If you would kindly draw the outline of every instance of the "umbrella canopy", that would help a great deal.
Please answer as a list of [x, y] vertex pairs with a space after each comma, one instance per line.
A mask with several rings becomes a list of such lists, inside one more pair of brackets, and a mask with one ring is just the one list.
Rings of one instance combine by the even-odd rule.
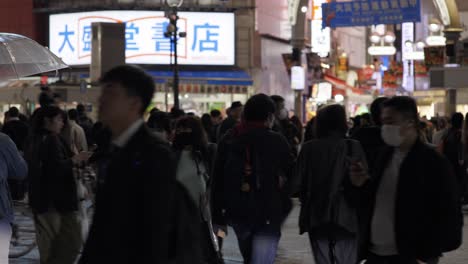
[[33, 40], [21, 35], [6, 33], [0, 33], [0, 81], [11, 79], [15, 79], [31, 75], [62, 69], [68, 67], [64, 62], [49, 50]]

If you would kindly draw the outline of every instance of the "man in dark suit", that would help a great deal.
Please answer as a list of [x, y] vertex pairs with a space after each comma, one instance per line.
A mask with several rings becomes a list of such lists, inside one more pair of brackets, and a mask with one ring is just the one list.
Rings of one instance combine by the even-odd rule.
[[[175, 177], [175, 157], [168, 144], [152, 135], [144, 123], [142, 116], [154, 94], [154, 80], [142, 70], [132, 66], [124, 65], [113, 68], [101, 77], [102, 91], [99, 101], [99, 120], [111, 130], [112, 150], [108, 161], [100, 164], [99, 183], [96, 201], [96, 209], [91, 230], [80, 261], [81, 264], [124, 263], [198, 263], [195, 248], [196, 243], [192, 239], [190, 228], [186, 228], [181, 219], [186, 220], [191, 205], [180, 203], [187, 200], [176, 184]], [[194, 261], [180, 260], [185, 257]]]
[[19, 119], [19, 110], [15, 107], [11, 107], [8, 111], [8, 121], [3, 125], [2, 132], [8, 135], [13, 141], [17, 145], [18, 150], [23, 151], [24, 144], [27, 136], [28, 136], [29, 128], [28, 124], [24, 122]]
[[437, 263], [442, 253], [456, 249], [461, 245], [463, 220], [456, 182], [456, 178], [447, 160], [434, 149], [422, 142], [418, 134], [419, 122], [416, 103], [413, 98], [401, 96], [391, 98], [383, 103], [382, 118], [382, 138], [388, 147], [381, 151], [381, 156], [376, 163], [376, 167], [369, 179], [367, 175], [359, 161], [352, 161], [351, 172], [350, 176], [353, 184], [358, 187], [360, 196], [359, 205], [361, 224], [361, 256], [367, 258], [367, 264], [388, 264]]

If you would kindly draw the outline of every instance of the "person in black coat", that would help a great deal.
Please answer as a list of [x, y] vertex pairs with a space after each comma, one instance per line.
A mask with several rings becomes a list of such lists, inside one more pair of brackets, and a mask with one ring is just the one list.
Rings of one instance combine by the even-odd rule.
[[236, 101], [232, 103], [230, 108], [226, 111], [228, 115], [228, 116], [218, 127], [216, 132], [217, 142], [219, 142], [222, 138], [228, 131], [232, 129], [240, 122], [243, 110], [243, 106], [241, 102], [237, 101]]
[[2, 132], [8, 135], [13, 141], [16, 145], [19, 151], [23, 151], [25, 142], [29, 132], [29, 127], [27, 123], [19, 119], [19, 110], [15, 107], [11, 107], [8, 111], [8, 122], [6, 122], [2, 128]]
[[78, 215], [78, 197], [76, 183], [73, 172], [73, 166], [89, 159], [89, 153], [84, 152], [74, 156], [66, 143], [59, 135], [63, 127], [63, 111], [54, 105], [39, 108], [33, 117], [32, 133], [25, 148], [25, 158], [28, 164], [29, 194], [29, 202], [33, 212], [36, 229], [36, 238], [39, 250], [41, 263], [54, 264], [74, 264], [83, 243], [81, 231], [81, 225]]
[[351, 179], [357, 190], [358, 207], [361, 223], [361, 258], [367, 258], [367, 264], [393, 263], [397, 264], [424, 263], [437, 263], [442, 253], [453, 250], [459, 247], [461, 243], [461, 234], [463, 222], [456, 184], [456, 178], [447, 160], [440, 155], [437, 151], [421, 141], [418, 135], [418, 127], [419, 123], [415, 101], [409, 97], [394, 97], [384, 103], [382, 115], [382, 137], [386, 144], [390, 146], [381, 152], [381, 157], [376, 163], [376, 168], [370, 179], [359, 162], [353, 162], [351, 169]]
[[382, 123], [380, 119], [381, 117], [382, 107], [383, 103], [389, 98], [384, 97], [380, 97], [373, 101], [370, 108], [372, 120], [372, 125], [360, 128], [352, 135], [352, 138], [360, 142], [363, 148], [366, 155], [366, 159], [369, 167], [372, 171], [375, 165], [376, 159], [379, 153], [386, 145], [381, 136], [381, 131]]
[[275, 107], [273, 102], [266, 94], [257, 94], [249, 99], [245, 105], [244, 118], [243, 122], [227, 133], [220, 143], [218, 149], [214, 172], [213, 203], [213, 223], [222, 226], [228, 223], [233, 227], [239, 241], [240, 250], [245, 263], [256, 263], [273, 264], [278, 244], [281, 234], [281, 225], [291, 209], [291, 203], [285, 185], [289, 178], [287, 173], [291, 171], [293, 164], [293, 160], [288, 143], [282, 135], [271, 130], [274, 119]]
[[111, 130], [111, 148], [108, 159], [101, 159], [98, 176], [99, 180], [94, 217], [90, 232], [79, 263], [84, 264], [119, 263], [147, 263], [151, 264], [168, 263], [202, 263], [198, 246], [199, 233], [196, 225], [186, 220], [192, 218], [199, 213], [184, 190], [177, 185], [175, 177], [176, 167], [175, 155], [168, 144], [151, 133], [144, 123], [142, 116], [154, 95], [154, 79], [139, 68], [127, 65], [114, 67], [101, 78], [102, 93], [99, 99], [99, 120]]

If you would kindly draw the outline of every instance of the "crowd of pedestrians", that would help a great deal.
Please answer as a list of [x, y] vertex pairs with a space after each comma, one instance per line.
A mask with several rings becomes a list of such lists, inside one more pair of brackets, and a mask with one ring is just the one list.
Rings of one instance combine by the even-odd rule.
[[[228, 226], [233, 228], [245, 264], [274, 264], [283, 224], [293, 207], [292, 198], [300, 198], [299, 230], [301, 234], [308, 233], [315, 264], [354, 264], [366, 259], [368, 264], [394, 264], [437, 263], [443, 254], [461, 246], [463, 221], [462, 205], [468, 202], [466, 119], [458, 112], [447, 119], [440, 116], [430, 121], [419, 117], [415, 101], [409, 97], [377, 98], [370, 107], [370, 112], [350, 119], [343, 106], [336, 104], [321, 106], [316, 116], [303, 127], [299, 118], [290, 115], [281, 96], [253, 95], [245, 103], [234, 101], [226, 112], [227, 118], [217, 109], [198, 117], [177, 108], [168, 113], [155, 109], [146, 114], [155, 90], [153, 79], [138, 67], [125, 65], [113, 68], [102, 76], [97, 123], [89, 118], [83, 105], [65, 112], [58, 107], [47, 88], [40, 96], [40, 106], [27, 121], [14, 106], [7, 113], [0, 140], [0, 200], [0, 263], [7, 263], [9, 240], [13, 218], [11, 198], [22, 199], [25, 191], [33, 212], [41, 264], [161, 263], [222, 264], [223, 239], [229, 235]], [[84, 164], [93, 166], [97, 173], [96, 195], [91, 227], [84, 229], [83, 196], [76, 173]]]

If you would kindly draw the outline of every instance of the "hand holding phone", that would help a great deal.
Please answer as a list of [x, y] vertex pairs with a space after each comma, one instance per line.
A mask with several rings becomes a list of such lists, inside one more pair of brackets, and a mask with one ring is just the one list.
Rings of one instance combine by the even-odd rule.
[[350, 158], [350, 179], [352, 184], [357, 187], [361, 187], [369, 178], [369, 176], [365, 167], [361, 161], [355, 160], [351, 160]]

